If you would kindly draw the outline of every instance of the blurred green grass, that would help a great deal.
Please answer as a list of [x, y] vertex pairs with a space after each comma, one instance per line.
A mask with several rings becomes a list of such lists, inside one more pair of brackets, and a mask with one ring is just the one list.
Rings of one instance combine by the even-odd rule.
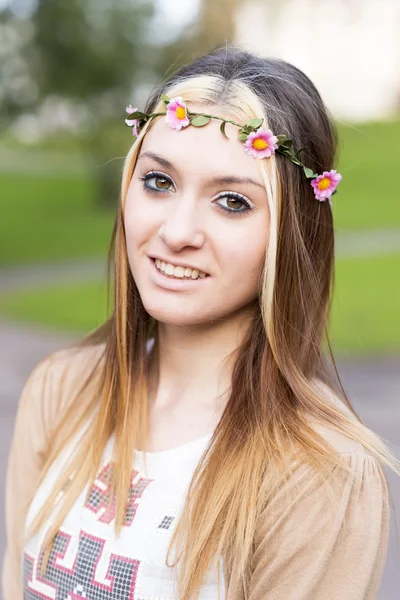
[[50, 286], [44, 286], [26, 291], [10, 292], [0, 296], [0, 313], [4, 316], [22, 321], [39, 324], [47, 329], [85, 333], [101, 324], [106, 319], [107, 291], [105, 282], [85, 282], [73, 284], [61, 284]]
[[332, 341], [335, 349], [357, 355], [368, 354], [392, 354], [400, 351], [400, 321], [399, 317], [400, 295], [399, 277], [400, 271], [400, 254], [394, 255], [341, 259], [336, 261], [336, 275], [335, 290], [332, 311], [332, 327], [331, 331]]
[[[380, 355], [400, 352], [400, 321], [398, 317], [398, 311], [400, 304], [400, 287], [395, 285], [400, 271], [400, 254], [370, 258], [337, 259], [336, 283], [332, 317], [332, 340], [335, 351], [352, 355]], [[9, 317], [36, 323], [52, 329], [71, 331], [85, 333], [101, 324], [106, 317], [106, 283], [95, 282], [72, 285], [60, 285], [42, 288], [22, 293], [10, 293], [0, 298], [0, 313]]]
[[34, 175], [20, 173], [0, 173], [1, 198], [0, 203], [1, 216], [0, 223], [0, 266], [11, 266], [21, 264], [34, 264], [42, 262], [51, 262], [106, 255], [114, 219], [114, 211], [102, 209], [95, 204], [94, 184], [89, 178], [78, 177]]
[[396, 183], [396, 177], [400, 160], [400, 147], [398, 143], [400, 136], [400, 121], [369, 123], [357, 125], [350, 125], [338, 124], [339, 140], [338, 165], [337, 170], [344, 176], [338, 187], [338, 193], [333, 197], [335, 226], [340, 229], [392, 228], [400, 227], [400, 205]]

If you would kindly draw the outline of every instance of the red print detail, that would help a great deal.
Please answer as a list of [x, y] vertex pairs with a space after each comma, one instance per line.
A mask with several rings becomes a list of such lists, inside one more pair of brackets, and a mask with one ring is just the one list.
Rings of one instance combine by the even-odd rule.
[[[24, 553], [24, 600], [49, 600], [60, 599], [77, 600], [95, 598], [99, 600], [111, 600], [116, 594], [128, 600], [133, 600], [136, 586], [138, 572], [140, 565], [139, 560], [111, 553], [108, 557], [107, 563], [104, 567], [103, 573], [99, 571], [99, 562], [107, 550], [107, 541], [80, 530], [78, 549], [71, 568], [66, 568], [58, 563], [65, 559], [71, 536], [59, 531], [56, 536], [52, 547], [48, 564], [43, 578], [39, 575], [39, 566], [43, 560], [43, 548], [39, 554], [39, 560], [34, 562], [28, 553]], [[83, 590], [80, 595], [79, 588]]]
[[[98, 516], [98, 521], [109, 524], [115, 517], [116, 508], [115, 495], [110, 506], [107, 501], [109, 494], [112, 474], [115, 463], [108, 463], [100, 471], [90, 491], [87, 502], [83, 505]], [[128, 497], [127, 509], [125, 515], [124, 526], [129, 527], [132, 523], [136, 513], [137, 507], [144, 491], [152, 480], [141, 477], [140, 473], [136, 470], [132, 470], [131, 479], [131, 484]]]

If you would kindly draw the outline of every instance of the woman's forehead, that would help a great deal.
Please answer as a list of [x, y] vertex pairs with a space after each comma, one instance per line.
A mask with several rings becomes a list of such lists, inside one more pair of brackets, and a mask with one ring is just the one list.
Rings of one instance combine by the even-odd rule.
[[251, 178], [263, 184], [256, 159], [246, 154], [243, 143], [238, 138], [238, 128], [228, 123], [226, 127], [226, 138], [220, 131], [220, 121], [212, 119], [208, 124], [202, 127], [189, 126], [178, 131], [172, 129], [161, 116], [144, 136], [139, 157], [145, 154], [156, 155], [165, 159], [179, 171], [189, 170], [197, 173], [234, 175]]

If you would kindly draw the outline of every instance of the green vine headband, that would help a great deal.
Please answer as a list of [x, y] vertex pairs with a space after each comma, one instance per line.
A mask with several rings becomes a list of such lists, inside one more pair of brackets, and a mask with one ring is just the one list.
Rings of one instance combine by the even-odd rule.
[[203, 113], [190, 112], [180, 96], [171, 99], [164, 93], [161, 98], [166, 108], [166, 112], [158, 113], [143, 113], [130, 105], [125, 108], [130, 118], [125, 119], [125, 123], [132, 128], [135, 139], [139, 135], [139, 131], [148, 120], [164, 115], [166, 123], [173, 129], [178, 131], [190, 125], [200, 127], [207, 125], [211, 119], [221, 120], [220, 131], [227, 137], [225, 131], [226, 123], [230, 123], [238, 127], [239, 140], [244, 143], [244, 149], [250, 155], [259, 159], [267, 158], [277, 152], [287, 157], [295, 164], [303, 168], [306, 177], [310, 180], [316, 199], [322, 202], [328, 200], [331, 206], [331, 196], [336, 193], [336, 188], [343, 177], [336, 170], [324, 171], [320, 176], [300, 162], [299, 155], [306, 147], [301, 148], [294, 153], [292, 151], [293, 142], [284, 135], [275, 136], [270, 129], [261, 129], [263, 119], [252, 119], [244, 125], [239, 124], [231, 120], [216, 116]]

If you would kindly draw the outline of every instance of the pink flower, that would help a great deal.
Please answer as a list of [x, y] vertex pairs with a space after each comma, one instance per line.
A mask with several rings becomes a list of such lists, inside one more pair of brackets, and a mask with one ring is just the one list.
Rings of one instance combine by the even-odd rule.
[[274, 135], [270, 129], [258, 129], [258, 130], [249, 134], [245, 143], [245, 151], [250, 155], [256, 158], [260, 158], [270, 157], [278, 147], [278, 138]]
[[[125, 119], [125, 123], [129, 126], [133, 127], [133, 135], [138, 136], [138, 120], [136, 119]], [[138, 108], [134, 108], [130, 105], [126, 107], [126, 111], [128, 114], [132, 114], [138, 110]]]
[[331, 198], [332, 194], [341, 180], [342, 176], [334, 170], [328, 171], [324, 171], [323, 174], [312, 180], [311, 183], [316, 199], [322, 202], [326, 200]]
[[190, 122], [187, 113], [187, 107], [180, 96], [171, 99], [167, 106], [167, 110], [165, 119], [167, 123], [172, 129], [179, 130], [183, 127], [189, 126]]

